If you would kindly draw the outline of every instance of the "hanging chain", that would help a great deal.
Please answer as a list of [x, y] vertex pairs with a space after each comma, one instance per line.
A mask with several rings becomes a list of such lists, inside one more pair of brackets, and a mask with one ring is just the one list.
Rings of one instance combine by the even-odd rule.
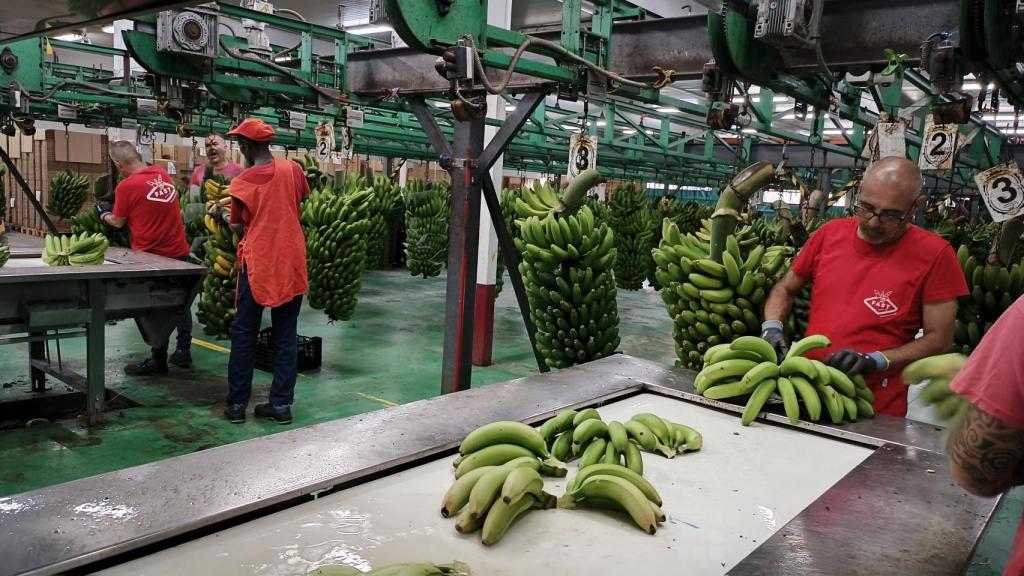
[[65, 171], [69, 173], [71, 172], [70, 167], [70, 145], [69, 126], [69, 122], [64, 122], [65, 153]]

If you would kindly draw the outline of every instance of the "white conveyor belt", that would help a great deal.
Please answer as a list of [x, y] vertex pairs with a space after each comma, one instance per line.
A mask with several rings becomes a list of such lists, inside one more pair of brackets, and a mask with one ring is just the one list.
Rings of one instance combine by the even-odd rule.
[[[525, 576], [587, 574], [663, 575], [667, 574], [714, 575], [725, 573], [872, 453], [872, 449], [760, 422], [744, 428], [736, 416], [659, 395], [641, 394], [598, 408], [605, 421], [626, 420], [637, 412], [648, 412], [695, 427], [704, 434], [704, 449], [671, 460], [644, 453], [645, 476], [661, 492], [668, 520], [653, 537], [639, 530], [627, 517], [599, 510], [534, 510], [521, 517], [499, 544], [488, 549], [479, 542], [479, 533], [464, 537], [454, 531], [454, 520], [440, 517], [440, 500], [454, 478], [450, 456], [305, 503], [106, 570], [108, 575], [300, 575], [325, 564], [349, 564], [365, 570], [401, 561], [466, 562], [477, 576]], [[562, 495], [566, 479], [547, 479], [547, 491]], [[231, 474], [229, 467], [208, 473]], [[268, 466], [302, 464], [266, 462]], [[359, 442], [354, 437], [337, 441]]]

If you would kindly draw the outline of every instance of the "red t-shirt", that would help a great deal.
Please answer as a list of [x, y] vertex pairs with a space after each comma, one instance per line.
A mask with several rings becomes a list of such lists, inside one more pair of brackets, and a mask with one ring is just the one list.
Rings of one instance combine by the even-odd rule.
[[[858, 219], [840, 219], [827, 224], [814, 234], [800, 252], [793, 266], [793, 273], [813, 281], [808, 334], [824, 334], [832, 341], [832, 347], [812, 352], [811, 357], [822, 358], [829, 353], [845, 348], [867, 353], [897, 348], [913, 340], [922, 326], [923, 304], [958, 298], [969, 293], [957, 258], [950, 245], [939, 236], [913, 226], [896, 242], [884, 245], [871, 245], [857, 235]], [[905, 417], [907, 406], [906, 387], [900, 378], [900, 369], [870, 375], [866, 380], [876, 397], [874, 411]]]
[[[274, 176], [274, 164], [270, 163], [262, 166], [248, 168], [237, 177], [253, 184], [267, 184]], [[292, 167], [296, 193], [296, 203], [300, 202], [309, 195], [310, 191], [306, 178], [301, 166], [293, 162]], [[233, 199], [230, 222], [234, 224], [242, 223], [248, 225], [251, 220], [251, 215], [247, 207], [237, 199]]]
[[[222, 175], [230, 179], [237, 177], [243, 170], [242, 166], [233, 162], [229, 162], [219, 169], [214, 169], [214, 175]], [[199, 185], [203, 182], [206, 168], [206, 164], [200, 164], [195, 167], [190, 179], [190, 185]]]
[[165, 169], [155, 166], [148, 166], [125, 178], [116, 188], [113, 215], [127, 219], [127, 224], [131, 233], [133, 250], [179, 259], [188, 255], [189, 251], [177, 191]]
[[[1024, 299], [1019, 299], [1002, 314], [972, 353], [968, 361], [951, 384], [951, 388], [979, 409], [1007, 426], [1024, 431], [1024, 356], [1020, 340], [1024, 330]], [[1004, 574], [1008, 576], [1019, 576], [1024, 573], [1024, 524], [1018, 529]]]

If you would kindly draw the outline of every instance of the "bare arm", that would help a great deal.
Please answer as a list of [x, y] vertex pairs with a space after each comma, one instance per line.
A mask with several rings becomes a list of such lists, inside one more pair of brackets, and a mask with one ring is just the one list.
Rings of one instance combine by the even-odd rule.
[[112, 227], [117, 228], [123, 228], [127, 222], [127, 218], [123, 217], [116, 216], [112, 214], [107, 214], [103, 219], [104, 222]]
[[784, 322], [790, 313], [794, 300], [808, 282], [808, 279], [797, 274], [790, 270], [785, 275], [772, 289], [765, 303], [764, 316], [765, 321], [774, 320]]
[[922, 337], [894, 349], [882, 351], [889, 360], [890, 369], [901, 368], [919, 359], [948, 352], [953, 344], [954, 325], [957, 309], [957, 300], [951, 299], [941, 301], [925, 303], [923, 307], [923, 327], [924, 333]]
[[961, 424], [950, 434], [946, 448], [953, 477], [969, 492], [982, 496], [994, 496], [1024, 482], [1020, 466], [1024, 459], [1024, 431], [1009, 427], [972, 405], [968, 410]]

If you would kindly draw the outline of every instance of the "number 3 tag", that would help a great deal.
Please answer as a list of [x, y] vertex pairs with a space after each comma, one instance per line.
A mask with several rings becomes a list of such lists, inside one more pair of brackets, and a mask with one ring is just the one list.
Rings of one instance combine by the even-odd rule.
[[975, 176], [975, 181], [992, 217], [994, 222], [1000, 222], [1014, 218], [1024, 212], [1024, 180], [1015, 161], [998, 165]]

